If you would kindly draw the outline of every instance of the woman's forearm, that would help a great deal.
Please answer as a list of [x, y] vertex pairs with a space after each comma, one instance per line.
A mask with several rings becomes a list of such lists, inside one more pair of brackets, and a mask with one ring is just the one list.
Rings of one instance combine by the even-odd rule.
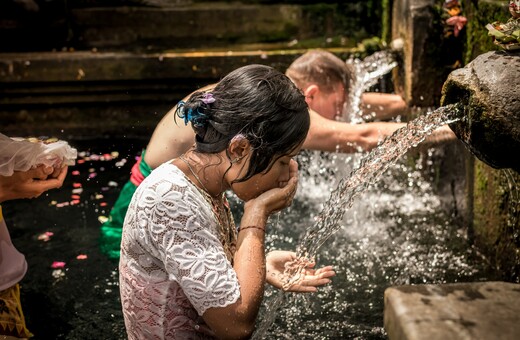
[[237, 247], [234, 257], [233, 265], [240, 287], [240, 298], [234, 303], [215, 311], [208, 310], [203, 316], [206, 322], [218, 338], [235, 339], [242, 339], [249, 338], [254, 330], [256, 320], [263, 296], [266, 271], [265, 270], [265, 253], [264, 246], [266, 217], [261, 217], [246, 208], [241, 221], [241, 228], [238, 234]]

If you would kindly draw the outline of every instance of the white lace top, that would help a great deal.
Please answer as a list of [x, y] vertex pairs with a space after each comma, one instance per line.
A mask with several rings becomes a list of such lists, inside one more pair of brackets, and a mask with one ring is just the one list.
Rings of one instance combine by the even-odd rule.
[[119, 269], [121, 299], [125, 324], [129, 339], [203, 339], [209, 337], [197, 330], [204, 322], [201, 316], [209, 307], [224, 307], [237, 301], [240, 295], [240, 289], [236, 274], [226, 255], [222, 242], [219, 238], [219, 222], [211, 205], [195, 185], [174, 165], [168, 162], [155, 169], [138, 187], [132, 199], [124, 222]]

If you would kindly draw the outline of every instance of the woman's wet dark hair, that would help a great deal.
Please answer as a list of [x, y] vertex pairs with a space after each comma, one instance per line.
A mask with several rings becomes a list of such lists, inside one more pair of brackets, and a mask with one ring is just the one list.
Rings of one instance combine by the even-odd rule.
[[185, 102], [179, 102], [176, 116], [184, 119], [185, 123], [191, 122], [196, 135], [196, 142], [195, 151], [203, 153], [217, 153], [226, 149], [234, 136], [241, 135], [248, 140], [252, 148], [252, 154], [250, 160], [250, 167], [244, 177], [237, 181], [244, 181], [259, 173], [267, 171], [278, 158], [291, 153], [305, 140], [310, 124], [309, 112], [304, 96], [288, 77], [271, 67], [263, 65], [248, 65], [235, 70], [226, 76], [209, 92], [196, 92]]

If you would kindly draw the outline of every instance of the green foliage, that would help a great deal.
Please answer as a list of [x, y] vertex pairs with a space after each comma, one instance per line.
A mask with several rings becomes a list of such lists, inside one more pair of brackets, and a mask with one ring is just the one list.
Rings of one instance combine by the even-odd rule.
[[508, 10], [507, 3], [506, 1], [467, 1], [466, 7], [468, 12], [471, 14], [468, 18], [467, 28], [467, 38], [466, 43], [467, 47], [464, 59], [465, 65], [479, 55], [489, 51], [498, 50], [498, 46], [494, 44], [492, 38], [489, 36], [488, 31], [485, 26], [490, 23], [496, 21], [506, 22], [511, 16]]

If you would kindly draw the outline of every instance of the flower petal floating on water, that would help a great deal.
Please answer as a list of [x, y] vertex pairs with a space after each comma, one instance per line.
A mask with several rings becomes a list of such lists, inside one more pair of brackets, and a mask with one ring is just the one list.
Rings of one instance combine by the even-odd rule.
[[60, 268], [64, 268], [66, 264], [65, 262], [58, 261], [54, 261], [51, 266], [51, 268], [56, 269]]
[[61, 269], [56, 269], [52, 271], [52, 276], [56, 279], [60, 279], [64, 277], [65, 276], [65, 272]]
[[85, 260], [89, 257], [88, 256], [84, 254], [81, 254], [77, 256], [76, 259], [81, 260]]
[[40, 240], [46, 242], [50, 240], [51, 236], [55, 235], [52, 233], [54, 232], [50, 232], [48, 231], [43, 233], [38, 236], [38, 240]]
[[108, 217], [104, 216], [103, 217], [102, 215], [98, 217], [98, 221], [102, 223], [106, 223], [104, 222], [108, 221]]

